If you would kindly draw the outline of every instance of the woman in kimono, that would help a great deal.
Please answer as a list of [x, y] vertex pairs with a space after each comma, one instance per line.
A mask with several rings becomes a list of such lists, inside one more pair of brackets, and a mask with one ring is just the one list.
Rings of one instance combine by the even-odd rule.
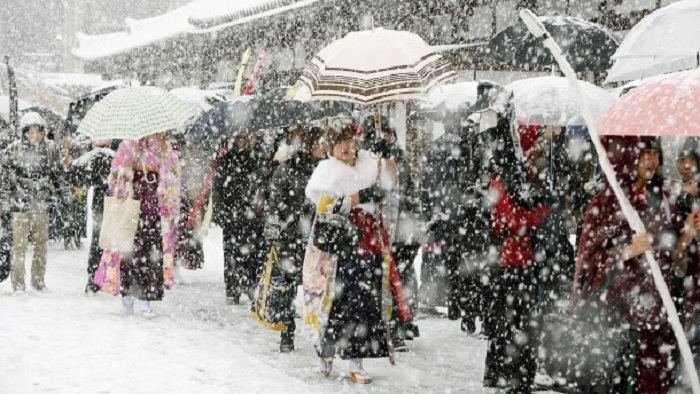
[[[136, 299], [137, 312], [147, 317], [152, 317], [151, 301], [162, 301], [165, 288], [170, 289], [174, 282], [174, 256], [177, 238], [177, 222], [180, 209], [180, 171], [177, 153], [161, 132], [135, 141], [129, 140], [121, 143], [112, 162], [109, 178], [109, 195], [124, 198], [133, 190], [133, 198], [140, 201], [140, 214], [132, 253], [123, 254], [115, 250], [104, 250], [101, 265], [113, 267], [120, 264], [120, 289], [125, 313], [130, 314], [134, 312], [134, 299]], [[119, 283], [117, 279], [108, 277], [107, 291], [115, 291], [114, 284]], [[104, 289], [104, 284], [96, 283]]]
[[623, 216], [620, 206], [608, 182], [593, 200], [587, 211], [579, 247], [572, 298], [572, 310], [581, 317], [590, 315], [608, 327], [622, 329], [625, 334], [619, 349], [606, 349], [615, 356], [615, 363], [606, 370], [607, 379], [593, 382], [596, 392], [620, 392], [640, 394], [663, 394], [669, 391], [673, 378], [673, 358], [676, 352], [668, 351], [677, 345], [644, 254], [649, 251], [654, 254], [666, 282], [671, 283], [673, 276], [694, 275], [699, 264], [695, 238], [700, 227], [700, 216], [696, 208], [684, 220], [663, 189], [661, 142], [657, 137], [620, 137], [607, 137], [602, 140], [623, 191], [645, 225], [647, 233], [635, 234]]
[[372, 380], [363, 368], [362, 359], [392, 356], [389, 327], [392, 304], [397, 303], [400, 321], [410, 321], [410, 312], [406, 301], [396, 289], [401, 287], [395, 265], [388, 249], [390, 245], [384, 221], [380, 224], [376, 223], [375, 212], [385, 193], [393, 188], [397, 174], [397, 166], [391, 159], [376, 159], [367, 151], [358, 151], [354, 132], [349, 125], [337, 131], [329, 130], [328, 141], [332, 157], [319, 163], [312, 175], [306, 188], [306, 195], [316, 206], [316, 218], [304, 261], [303, 278], [305, 308], [304, 313], [304, 332], [314, 339], [319, 357], [319, 370], [322, 376], [329, 377], [336, 352], [342, 359], [350, 359], [350, 380], [357, 384], [369, 384]]

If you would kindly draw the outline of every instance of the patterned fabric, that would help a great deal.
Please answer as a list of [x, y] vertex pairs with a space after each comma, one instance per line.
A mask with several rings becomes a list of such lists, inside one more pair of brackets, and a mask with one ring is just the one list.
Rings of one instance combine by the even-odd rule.
[[[112, 162], [111, 172], [109, 176], [109, 195], [125, 198], [129, 192], [134, 178], [134, 169], [158, 172], [158, 185], [156, 193], [158, 200], [158, 210], [160, 214], [163, 260], [164, 284], [167, 289], [173, 288], [174, 280], [174, 256], [176, 247], [178, 226], [178, 219], [180, 208], [180, 170], [177, 152], [172, 149], [169, 143], [162, 143], [156, 136], [149, 136], [137, 141], [124, 141], [119, 147]], [[119, 255], [119, 262], [122, 257], [118, 251], [104, 251], [100, 266], [107, 265], [114, 262], [115, 254]], [[108, 275], [107, 280], [117, 280], [113, 275]], [[107, 286], [111, 288], [116, 285], [110, 281]]]
[[160, 88], [148, 86], [119, 89], [111, 93], [92, 107], [80, 124], [77, 131], [94, 139], [115, 139], [136, 140], [151, 135], [182, 127], [191, 119], [198, 115], [199, 111], [196, 105], [184, 102], [174, 95]]

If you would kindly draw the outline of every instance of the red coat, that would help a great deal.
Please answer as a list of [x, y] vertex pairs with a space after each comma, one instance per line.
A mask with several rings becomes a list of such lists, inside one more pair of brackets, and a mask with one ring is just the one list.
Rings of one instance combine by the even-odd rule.
[[496, 177], [490, 184], [490, 193], [494, 200], [492, 207], [492, 231], [497, 238], [504, 237], [499, 259], [499, 265], [507, 267], [515, 267], [532, 266], [534, 261], [534, 254], [530, 235], [530, 231], [542, 223], [550, 213], [548, 206], [540, 205], [531, 210], [527, 210], [514, 202], [507, 192], [500, 177]]

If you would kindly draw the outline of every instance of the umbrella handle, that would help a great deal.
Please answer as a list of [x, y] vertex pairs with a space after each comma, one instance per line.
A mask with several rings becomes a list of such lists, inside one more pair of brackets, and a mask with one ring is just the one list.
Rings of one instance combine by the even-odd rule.
[[[645, 227], [638, 213], [631, 205], [627, 197], [622, 190], [605, 150], [601, 143], [594, 119], [587, 99], [573, 69], [562, 53], [561, 49], [532, 11], [523, 8], [520, 12], [520, 17], [533, 35], [542, 40], [544, 46], [548, 48], [564, 74], [574, 89], [579, 99], [582, 114], [588, 126], [590, 136], [598, 155], [598, 159], [611, 187], [632, 230], [638, 233], [646, 232]], [[669, 291], [653, 253], [647, 251], [645, 255], [658, 291], [660, 295], [670, 323], [679, 345], [683, 363], [690, 378], [693, 394], [700, 394], [700, 384], [690, 348]]]

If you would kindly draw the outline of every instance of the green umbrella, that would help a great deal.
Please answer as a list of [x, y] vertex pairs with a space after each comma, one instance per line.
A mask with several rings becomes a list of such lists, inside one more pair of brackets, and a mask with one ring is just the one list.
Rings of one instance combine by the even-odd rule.
[[193, 105], [185, 102], [163, 89], [149, 86], [131, 87], [116, 90], [94, 105], [88, 112], [80, 124], [77, 131], [95, 139], [139, 139], [149, 135], [179, 128], [185, 126], [188, 121], [198, 115], [200, 111]]

